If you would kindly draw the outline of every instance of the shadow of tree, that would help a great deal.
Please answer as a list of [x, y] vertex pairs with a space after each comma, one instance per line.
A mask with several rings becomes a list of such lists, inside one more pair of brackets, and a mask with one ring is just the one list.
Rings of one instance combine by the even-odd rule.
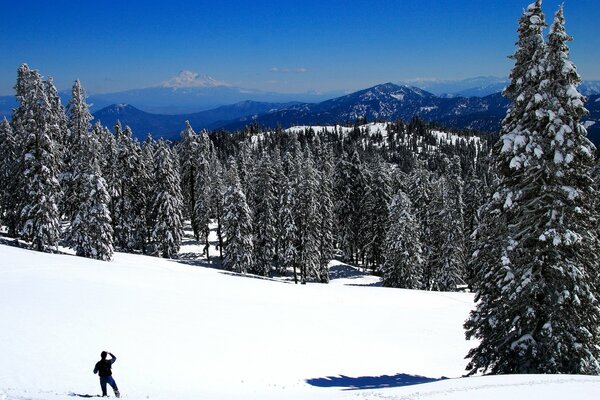
[[448, 379], [447, 377], [433, 378], [416, 375], [404, 374], [397, 374], [392, 376], [387, 375], [375, 376], [350, 377], [342, 375], [308, 379], [305, 381], [310, 385], [320, 387], [339, 387], [345, 390], [355, 390], [372, 389], [396, 387], [408, 386], [433, 382]]

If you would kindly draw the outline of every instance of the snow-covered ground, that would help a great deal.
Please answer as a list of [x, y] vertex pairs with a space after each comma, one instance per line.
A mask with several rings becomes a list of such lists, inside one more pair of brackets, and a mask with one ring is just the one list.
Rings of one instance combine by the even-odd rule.
[[93, 261], [66, 254], [45, 254], [10, 246], [0, 239], [0, 400], [57, 400], [91, 396], [99, 393], [98, 378], [91, 372], [102, 350], [112, 351], [118, 358], [112, 372], [125, 398], [136, 399], [441, 399], [596, 399], [600, 394], [600, 378], [573, 376], [514, 376], [461, 378], [466, 362], [463, 357], [474, 343], [465, 342], [462, 325], [472, 305], [472, 295], [464, 293], [441, 293], [382, 288], [376, 278], [339, 263], [332, 263], [332, 284], [293, 285], [285, 281], [236, 275], [208, 266], [198, 257], [199, 245], [188, 239], [182, 250], [183, 259], [176, 261], [116, 252], [114, 262]]

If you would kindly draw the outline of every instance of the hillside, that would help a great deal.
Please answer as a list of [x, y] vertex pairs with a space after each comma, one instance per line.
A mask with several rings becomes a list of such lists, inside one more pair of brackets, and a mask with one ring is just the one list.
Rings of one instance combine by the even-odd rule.
[[564, 398], [591, 399], [600, 394], [600, 377], [555, 376], [511, 376], [456, 379], [464, 373], [464, 355], [472, 344], [464, 340], [462, 324], [472, 305], [472, 295], [464, 293], [438, 293], [374, 287], [375, 279], [348, 266], [332, 264], [332, 282], [328, 285], [312, 284], [295, 286], [280, 280], [254, 279], [207, 267], [197, 256], [198, 246], [188, 238], [179, 262], [118, 252], [113, 262], [92, 261], [68, 255], [50, 255], [0, 244], [0, 319], [3, 323], [0, 332], [0, 400], [59, 400], [95, 396], [100, 389], [92, 370], [101, 350], [111, 351], [119, 358], [112, 371], [126, 399], [324, 399], [470, 399], [533, 398], [560, 399]]
[[154, 136], [172, 140], [178, 140], [181, 131], [185, 125], [185, 121], [189, 121], [196, 130], [216, 128], [222, 125], [222, 121], [227, 121], [249, 115], [264, 113], [274, 109], [279, 109], [292, 106], [298, 103], [269, 103], [249, 101], [243, 101], [233, 104], [195, 113], [175, 115], [163, 114], [154, 114], [143, 111], [129, 104], [115, 104], [100, 110], [94, 113], [94, 119], [112, 128], [118, 119], [124, 125], [129, 126], [135, 136], [142, 141], [149, 132]]

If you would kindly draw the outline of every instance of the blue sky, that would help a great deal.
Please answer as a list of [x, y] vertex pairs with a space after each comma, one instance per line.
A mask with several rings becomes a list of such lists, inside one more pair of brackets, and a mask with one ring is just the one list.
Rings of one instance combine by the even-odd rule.
[[[18, 65], [25, 62], [45, 75], [51, 75], [60, 89], [69, 87], [74, 79], [80, 78], [89, 92], [106, 92], [157, 85], [184, 70], [202, 73], [236, 86], [283, 92], [353, 90], [388, 81], [395, 82], [417, 78], [457, 79], [484, 75], [507, 76], [512, 64], [505, 56], [513, 53], [518, 17], [531, 0], [467, 0], [275, 1], [153, 1], [113, 0], [99, 1], [32, 0], [28, 1], [0, 0], [0, 94], [12, 94]], [[600, 79], [600, 2], [596, 0], [564, 0], [567, 30], [576, 39], [571, 44], [571, 56], [584, 79]], [[543, 4], [549, 23], [562, 0], [545, 0]]]

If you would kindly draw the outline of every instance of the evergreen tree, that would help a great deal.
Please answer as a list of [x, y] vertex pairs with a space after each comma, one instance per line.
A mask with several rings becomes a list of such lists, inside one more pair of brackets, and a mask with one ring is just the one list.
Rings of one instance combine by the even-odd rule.
[[200, 233], [195, 210], [197, 198], [196, 192], [197, 188], [196, 182], [198, 153], [199, 149], [198, 136], [194, 131], [188, 121], [186, 121], [186, 127], [181, 133], [181, 141], [177, 149], [180, 162], [181, 178], [182, 191], [184, 202], [185, 216], [190, 218], [191, 224], [196, 240], [200, 240]]
[[465, 285], [466, 244], [464, 222], [463, 182], [461, 177], [460, 162], [458, 156], [454, 156], [452, 161], [445, 157], [443, 161], [445, 173], [438, 179], [435, 198], [432, 202], [431, 207], [435, 214], [435, 222], [430, 226], [430, 230], [434, 245], [430, 254], [430, 264], [433, 271], [429, 289], [443, 291], [456, 291], [460, 285]]
[[[333, 155], [329, 146], [323, 152], [320, 162], [321, 162], [317, 199], [319, 206], [319, 211], [317, 216], [319, 228], [317, 232], [319, 245], [319, 265], [317, 271], [318, 280], [322, 283], [329, 283], [329, 262], [333, 259], [335, 242], [334, 230], [335, 218], [333, 196], [333, 183], [334, 167], [332, 163]], [[319, 144], [316, 149], [320, 149]]]
[[[480, 345], [469, 352], [470, 362], [467, 368], [473, 373], [481, 370], [496, 373], [550, 373], [597, 374], [600, 370], [598, 349], [599, 335], [597, 324], [599, 319], [597, 256], [599, 248], [595, 226], [599, 218], [592, 205], [596, 196], [590, 176], [594, 155], [593, 146], [586, 138], [580, 119], [585, 113], [582, 96], [575, 89], [579, 79], [574, 66], [568, 59], [567, 37], [561, 8], [558, 13], [550, 33], [547, 53], [542, 60], [535, 54], [522, 82], [515, 82], [522, 90], [503, 124], [503, 137], [495, 149], [500, 173], [500, 185], [487, 207], [488, 214], [500, 217], [492, 220], [489, 216], [483, 229], [476, 259], [482, 266], [477, 275], [477, 306], [466, 323], [467, 336], [481, 339]], [[531, 33], [539, 43], [543, 19], [539, 0], [527, 9], [528, 29], [537, 28]], [[513, 113], [522, 104], [526, 106], [522, 114]], [[500, 221], [505, 224], [502, 230], [493, 227]]]
[[423, 276], [421, 281], [423, 288], [430, 288], [433, 280], [433, 258], [432, 254], [435, 247], [433, 229], [437, 222], [435, 214], [435, 209], [431, 205], [434, 193], [433, 185], [431, 181], [432, 175], [425, 167], [422, 163], [419, 163], [408, 178], [407, 185], [407, 194], [413, 205], [414, 215], [418, 224], [420, 233], [420, 242], [422, 246], [423, 270]]
[[119, 180], [116, 190], [117, 195], [114, 206], [114, 222], [115, 240], [119, 247], [125, 251], [144, 250], [146, 218], [146, 192], [139, 185], [147, 179], [141, 148], [138, 142], [133, 140], [131, 131], [128, 126], [123, 132], [119, 129], [121, 125], [117, 125], [116, 140], [117, 147], [116, 164], [116, 174]]
[[77, 149], [77, 153], [73, 155], [73, 165], [77, 165], [76, 172], [72, 178], [73, 186], [78, 188], [79, 192], [77, 196], [78, 201], [67, 235], [68, 240], [76, 251], [76, 255], [91, 258], [108, 261], [113, 257], [113, 233], [109, 208], [110, 202], [106, 182], [101, 174], [100, 165], [100, 144], [97, 136], [87, 131], [81, 131], [78, 140], [79, 145]]
[[384, 248], [384, 262], [382, 268], [382, 280], [384, 286], [411, 289], [422, 289], [422, 273], [423, 263], [419, 224], [413, 213], [412, 203], [404, 192], [399, 191], [393, 198], [390, 204], [390, 225], [385, 237]]
[[[9, 227], [15, 226], [16, 222], [14, 217], [14, 213], [11, 213], [11, 209], [12, 197], [14, 193], [12, 189], [15, 181], [14, 176], [17, 165], [17, 148], [15, 138], [11, 127], [7, 119], [4, 117], [0, 125], [0, 222]], [[14, 230], [8, 234], [14, 234]]]
[[254, 269], [253, 249], [252, 224], [252, 217], [250, 209], [247, 204], [246, 197], [242, 190], [234, 160], [230, 159], [229, 167], [226, 181], [227, 189], [224, 196], [224, 210], [223, 227], [226, 240], [224, 248], [225, 254], [224, 265], [226, 269], [240, 273], [245, 273]]
[[[90, 140], [87, 135], [91, 128], [91, 124], [92, 116], [89, 111], [89, 108], [85, 100], [85, 93], [78, 79], [72, 87], [72, 97], [67, 106], [68, 120], [68, 134], [64, 139], [64, 144], [65, 148], [64, 159], [65, 170], [61, 177], [61, 185], [64, 191], [64, 195], [61, 208], [62, 214], [71, 219], [84, 199], [80, 198], [83, 194], [83, 189], [79, 184], [84, 184], [88, 177], [78, 180], [76, 176], [89, 165], [81, 165], [88, 162], [88, 157], [82, 156], [92, 150], [84, 147], [90, 145]], [[92, 151], [99, 151], [99, 149], [95, 149]]]
[[376, 158], [371, 170], [371, 177], [366, 194], [365, 205], [367, 218], [364, 219], [364, 230], [368, 240], [366, 243], [367, 263], [371, 263], [373, 272], [377, 272], [383, 263], [383, 247], [388, 227], [390, 223], [388, 206], [391, 199], [391, 179], [387, 170], [381, 158]]
[[175, 156], [162, 138], [157, 145], [155, 159], [155, 180], [156, 190], [154, 194], [153, 209], [153, 214], [155, 217], [155, 221], [151, 236], [154, 247], [159, 255], [166, 258], [171, 258], [177, 255], [180, 247], [183, 234], [183, 226], [182, 211], [183, 203], [180, 185], [180, 178]]
[[277, 234], [276, 230], [277, 194], [275, 186], [275, 173], [270, 157], [265, 154], [259, 163], [254, 186], [256, 186], [254, 203], [255, 205], [253, 214], [254, 218], [253, 224], [255, 237], [255, 249], [256, 273], [260, 275], [268, 276], [271, 270], [274, 257], [275, 257], [275, 239]]
[[319, 242], [318, 238], [319, 222], [319, 204], [317, 203], [318, 185], [318, 175], [316, 171], [310, 150], [307, 150], [301, 168], [298, 172], [299, 176], [298, 195], [298, 200], [296, 216], [297, 238], [297, 263], [299, 267], [301, 284], [305, 284], [310, 277], [317, 277], [319, 268]]
[[195, 183], [196, 187], [194, 192], [196, 199], [195, 207], [194, 211], [196, 220], [197, 230], [204, 240], [205, 245], [203, 251], [208, 261], [209, 258], [209, 239], [211, 216], [213, 212], [211, 205], [211, 180], [213, 175], [211, 170], [212, 160], [214, 156], [214, 148], [212, 142], [204, 130], [199, 136], [198, 141], [198, 149], [196, 155], [196, 174]]
[[211, 163], [211, 168], [212, 172], [210, 180], [209, 194], [210, 206], [213, 212], [214, 219], [216, 220], [216, 230], [219, 252], [219, 259], [223, 260], [224, 239], [223, 234], [224, 206], [224, 185], [222, 177], [223, 173], [223, 168], [218, 158], [214, 157]]
[[20, 71], [27, 77], [28, 84], [23, 93], [18, 93], [17, 99], [20, 103], [16, 113], [18, 120], [15, 133], [20, 136], [22, 145], [19, 157], [23, 174], [20, 184], [23, 195], [20, 210], [20, 231], [23, 238], [31, 243], [32, 248], [39, 251], [46, 251], [57, 247], [60, 231], [58, 204], [62, 194], [58, 180], [58, 176], [60, 172], [60, 154], [56, 140], [57, 128], [54, 122], [59, 119], [47, 96], [46, 86], [38, 72], [30, 69], [25, 65], [21, 65]]

